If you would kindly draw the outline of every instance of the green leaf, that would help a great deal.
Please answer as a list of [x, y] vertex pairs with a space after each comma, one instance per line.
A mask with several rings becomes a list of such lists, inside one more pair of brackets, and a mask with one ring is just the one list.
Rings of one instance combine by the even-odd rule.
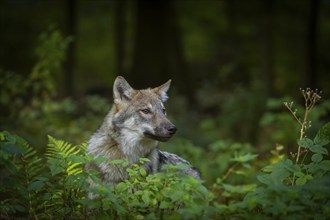
[[308, 171], [309, 172], [313, 174], [314, 174], [319, 171], [320, 167], [319, 167], [318, 163], [313, 162], [311, 163], [306, 166]]
[[328, 155], [328, 153], [327, 149], [321, 146], [321, 145], [316, 144], [314, 145], [309, 149], [312, 151], [312, 152], [322, 154]]
[[241, 163], [245, 163], [254, 159], [259, 155], [253, 154], [247, 153], [249, 154], [242, 155], [238, 155], [236, 154], [234, 158], [230, 160], [233, 161]]
[[77, 146], [73, 146], [70, 144], [62, 140], [58, 140], [52, 137], [53, 136], [48, 136], [49, 142], [48, 147], [46, 153], [46, 155], [48, 159], [49, 167], [53, 176], [63, 172], [67, 174], [68, 176], [77, 174], [82, 172], [83, 171], [81, 166], [78, 166], [82, 163], [81, 162], [75, 163], [71, 160], [80, 160], [83, 158], [75, 157], [73, 156], [78, 156], [81, 151]]
[[162, 209], [167, 209], [172, 208], [172, 203], [165, 201], [161, 201], [160, 206], [158, 206]]
[[295, 172], [294, 174], [298, 177], [304, 177], [306, 175], [304, 173], [300, 172]]
[[272, 184], [272, 182], [271, 178], [269, 174], [265, 174], [261, 175], [258, 175], [257, 178], [260, 182], [265, 184], [268, 185]]
[[6, 131], [3, 132], [6, 138], [9, 143], [14, 144], [16, 143], [17, 136], [13, 135], [10, 133]]
[[301, 186], [305, 184], [307, 180], [306, 181], [306, 177], [305, 179], [303, 175], [302, 177], [296, 179], [296, 183], [295, 181], [296, 185], [297, 185]]
[[45, 184], [45, 182], [43, 181], [36, 181], [32, 183], [28, 186], [28, 190], [31, 191], [37, 191], [41, 189], [42, 189], [42, 188]]
[[308, 174], [306, 175], [302, 173], [303, 174], [298, 177], [300, 178], [297, 178], [295, 183], [297, 183], [295, 184], [301, 186], [303, 185], [309, 180], [313, 179], [313, 176], [312, 176]]
[[323, 157], [322, 154], [317, 154], [319, 153], [312, 155], [311, 159], [312, 161], [317, 163], [322, 161]]
[[[251, 165], [247, 163], [243, 163], [242, 166], [248, 169], [252, 168], [251, 167]], [[236, 173], [238, 173], [237, 171]]]
[[272, 163], [271, 165], [267, 165], [267, 166], [262, 168], [262, 171], [268, 173], [272, 172], [274, 167], [274, 166]]
[[115, 186], [116, 191], [120, 192], [124, 192], [128, 190], [130, 187], [130, 185], [125, 182], [123, 182], [119, 183], [119, 184]]
[[286, 169], [279, 169], [279, 168], [274, 171], [274, 172], [270, 174], [271, 176], [271, 178], [272, 184], [276, 183], [280, 183], [288, 177], [290, 176], [290, 172]]
[[104, 162], [108, 160], [107, 159], [106, 157], [98, 157], [91, 160], [91, 161], [99, 165]]
[[4, 141], [5, 139], [5, 133], [4, 132], [0, 132], [0, 141]]
[[301, 171], [301, 167], [297, 164], [296, 164], [292, 166], [292, 169], [289, 169], [294, 172], [298, 172]]
[[71, 164], [71, 165], [67, 167], [66, 171], [68, 174], [69, 175], [75, 175], [79, 173], [83, 172], [83, 167], [82, 169], [81, 163], [75, 163]]
[[146, 204], [150, 204], [150, 191], [143, 191], [142, 198], [143, 202]]
[[16, 209], [15, 210], [19, 211], [20, 212], [26, 212], [26, 208], [18, 204], [16, 204], [12, 207]]
[[142, 177], [148, 176], [147, 175], [147, 173], [144, 167], [140, 167], [140, 170], [139, 170]]
[[50, 159], [48, 160], [50, 171], [51, 171], [51, 175], [54, 176], [65, 171], [65, 170], [62, 163], [61, 162], [61, 161], [54, 159]]
[[139, 161], [142, 165], [143, 164], [151, 161], [149, 160], [151, 159], [145, 158], [140, 158]]
[[110, 163], [110, 164], [115, 165], [120, 165], [118, 164], [122, 165], [125, 161], [125, 160], [118, 159], [116, 160], [112, 160]]
[[300, 140], [297, 141], [298, 145], [304, 148], [311, 148], [314, 144], [314, 143], [311, 139], [307, 138], [302, 138], [304, 139]]
[[184, 196], [185, 192], [183, 191], [176, 191], [170, 195], [170, 199], [171, 198], [173, 202], [179, 201]]
[[70, 155], [68, 158], [71, 162], [76, 163], [84, 163], [86, 161], [85, 157], [78, 155]]
[[316, 136], [314, 139], [314, 142], [323, 146], [329, 143], [330, 143], [330, 122], [327, 123], [321, 127]]
[[36, 177], [37, 180], [47, 182], [50, 180], [46, 177]]
[[325, 171], [330, 171], [330, 160], [324, 160], [319, 163], [320, 168], [324, 170]]

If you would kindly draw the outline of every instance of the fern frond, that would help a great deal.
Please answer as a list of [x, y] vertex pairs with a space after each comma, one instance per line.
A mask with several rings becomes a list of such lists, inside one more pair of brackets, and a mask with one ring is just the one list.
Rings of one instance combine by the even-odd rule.
[[[51, 172], [56, 174], [60, 172], [60, 171], [59, 167], [54, 167], [56, 164], [56, 166], [60, 166], [67, 176], [79, 174], [79, 173], [83, 172], [83, 169], [82, 162], [79, 161], [79, 162], [72, 160], [72, 156], [75, 155], [80, 155], [84, 154], [84, 152], [81, 148], [80, 146], [73, 146], [65, 141], [56, 139], [51, 136], [48, 136], [49, 142], [46, 154], [48, 161], [51, 164], [50, 169], [55, 172]], [[53, 170], [56, 169], [55, 171]]]
[[[12, 198], [7, 198], [7, 201], [12, 201], [14, 207], [25, 207], [17, 211], [28, 212], [30, 216], [34, 216], [36, 212], [40, 206], [38, 206], [40, 200], [39, 193], [40, 191], [33, 187], [39, 176], [41, 176], [43, 169], [43, 163], [41, 158], [37, 155], [37, 151], [33, 148], [23, 139], [16, 135], [13, 135], [5, 131], [0, 133], [1, 138], [0, 142], [2, 158], [1, 157], [2, 162], [6, 164], [5, 171], [1, 170], [1, 172], [5, 172], [5, 175], [9, 177], [8, 179], [9, 183], [6, 183], [11, 190], [16, 189], [17, 190], [7, 194]], [[2, 156], [7, 155], [4, 157]]]
[[[23, 172], [26, 179], [25, 179], [27, 183], [31, 182], [36, 177], [41, 174], [43, 167], [42, 159], [37, 155], [37, 151], [32, 147], [23, 139], [16, 135], [13, 135], [6, 131], [0, 133], [3, 135], [3, 140], [0, 141], [4, 143], [5, 146], [7, 144], [12, 146], [14, 145], [16, 149], [14, 151], [12, 155], [13, 162], [16, 166], [19, 171]], [[22, 175], [19, 176], [22, 177]]]
[[46, 153], [47, 158], [54, 158], [58, 159], [62, 158], [66, 159], [69, 155], [69, 153], [68, 151], [72, 148], [71, 144], [68, 143], [62, 140], [58, 140], [49, 135], [48, 136], [48, 142], [49, 140], [48, 147]]
[[52, 212], [57, 212], [66, 217], [82, 207], [75, 203], [86, 195], [85, 191], [82, 187], [85, 182], [85, 179], [83, 171], [83, 165], [85, 162], [85, 151], [83, 145], [74, 146], [62, 140], [58, 140], [48, 135], [49, 142], [48, 147], [46, 151], [46, 155], [48, 163], [53, 179], [56, 184], [52, 185], [52, 193], [50, 199], [51, 201], [47, 203], [48, 208], [52, 210]]
[[87, 147], [87, 143], [83, 143], [79, 145], [78, 145], [81, 150], [84, 154], [85, 155], [86, 155]]
[[68, 175], [76, 175], [82, 172], [83, 171], [79, 166], [82, 164], [80, 163], [72, 163], [67, 169]]

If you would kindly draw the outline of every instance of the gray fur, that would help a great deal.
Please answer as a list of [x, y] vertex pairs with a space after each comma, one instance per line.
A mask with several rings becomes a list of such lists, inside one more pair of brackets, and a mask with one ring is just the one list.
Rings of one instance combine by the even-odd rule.
[[158, 153], [159, 161], [158, 171], [162, 171], [162, 166], [166, 164], [170, 164], [174, 165], [183, 164], [188, 165], [188, 168], [187, 168], [180, 170], [181, 172], [192, 176], [196, 178], [200, 179], [200, 173], [187, 161], [175, 154], [164, 151], [160, 151], [159, 149]]

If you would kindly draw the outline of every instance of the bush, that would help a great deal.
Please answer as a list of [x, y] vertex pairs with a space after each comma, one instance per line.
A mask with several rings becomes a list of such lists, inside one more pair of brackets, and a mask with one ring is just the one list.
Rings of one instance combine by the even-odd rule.
[[[202, 170], [207, 180], [207, 187], [200, 181], [177, 171], [184, 166], [165, 166], [166, 172], [147, 175], [143, 164], [149, 160], [141, 158], [138, 164], [131, 164], [123, 160], [111, 161], [116, 165], [125, 167], [129, 175], [128, 179], [116, 185], [108, 184], [101, 181], [97, 172], [84, 170], [85, 163], [102, 163], [105, 158], [94, 158], [86, 153], [86, 144], [72, 145], [64, 141], [48, 136], [48, 145], [42, 154], [21, 138], [6, 131], [0, 132], [0, 172], [2, 184], [0, 190], [1, 199], [0, 214], [1, 219], [23, 218], [40, 219], [58, 218], [69, 219], [93, 219], [97, 218], [118, 219], [281, 219], [328, 219], [330, 215], [330, 197], [329, 193], [330, 177], [330, 162], [328, 152], [330, 140], [330, 122], [323, 125], [313, 139], [306, 137], [311, 124], [309, 116], [314, 106], [320, 97], [318, 92], [307, 89], [302, 91], [305, 101], [305, 108], [297, 112], [291, 103], [284, 103], [299, 126], [299, 138], [297, 142], [298, 150], [287, 155], [283, 154], [284, 146], [278, 145], [275, 150], [271, 151], [272, 157], [266, 160], [256, 161], [257, 155], [252, 153], [252, 145], [219, 140], [209, 145], [206, 152], [185, 139], [179, 139], [166, 146], [185, 156]], [[256, 170], [261, 164], [266, 164], [258, 175]], [[90, 97], [91, 102], [104, 103], [99, 99]], [[91, 187], [87, 180], [91, 180], [95, 183]]]
[[[161, 216], [183, 216], [190, 219], [203, 217], [207, 212], [209, 205], [213, 198], [212, 194], [202, 185], [201, 181], [189, 176], [180, 173], [176, 169], [182, 169], [182, 166], [170, 166], [164, 167], [167, 172], [148, 176], [142, 164], [148, 159], [140, 159], [140, 163], [128, 165], [127, 161], [112, 161], [112, 162], [126, 167], [130, 178], [116, 186], [102, 183], [95, 171], [87, 172], [82, 169], [87, 162], [101, 163], [102, 158], [94, 159], [85, 153], [85, 145], [75, 146], [49, 136], [49, 143], [44, 158], [39, 158], [35, 150], [19, 137], [6, 132], [1, 132], [1, 160], [2, 167], [1, 172], [4, 184], [1, 189], [3, 199], [1, 209], [1, 217], [8, 218], [23, 216], [36, 219], [53, 217], [66, 218], [86, 218], [88, 213], [88, 218], [106, 216], [113, 218], [117, 217], [124, 218], [142, 218], [146, 216], [153, 218], [161, 218]], [[89, 178], [96, 182], [97, 186], [92, 187], [86, 182]], [[88, 193], [95, 195], [95, 199], [86, 198]]]
[[[170, 165], [165, 167], [167, 172], [147, 175], [143, 165], [148, 160], [142, 158], [139, 164], [129, 164], [124, 159], [111, 162], [125, 167], [130, 177], [123, 182], [116, 185], [102, 183], [95, 171], [84, 172], [84, 165], [89, 162], [100, 163], [104, 158], [93, 158], [85, 153], [86, 145], [73, 146], [65, 142], [49, 136], [49, 142], [45, 156], [40, 158], [35, 150], [19, 137], [6, 132], [0, 132], [1, 168], [0, 172], [2, 177], [1, 197], [5, 199], [1, 200], [1, 218], [27, 217], [37, 219], [56, 217], [63, 218], [86, 218], [90, 219], [104, 217], [112, 219], [120, 218], [149, 219], [178, 218], [182, 219], [229, 218], [249, 219], [253, 217], [289, 219], [327, 219], [330, 215], [329, 203], [330, 165], [330, 160], [325, 160], [323, 155], [327, 155], [328, 151], [325, 147], [330, 141], [330, 123], [326, 123], [318, 133], [314, 139], [304, 138], [298, 141], [301, 147], [312, 153], [308, 163], [295, 163], [294, 159], [285, 158], [263, 168], [264, 173], [257, 176], [259, 184], [251, 183], [240, 185], [226, 183], [228, 176], [240, 170], [239, 166], [250, 168], [250, 162], [257, 156], [251, 154], [237, 155], [231, 160], [235, 163], [214, 185], [211, 192], [204, 186], [201, 181], [176, 171], [184, 167]], [[97, 184], [92, 187], [87, 183], [86, 179], [91, 179]], [[88, 193], [93, 193], [93, 199], [87, 197]]]

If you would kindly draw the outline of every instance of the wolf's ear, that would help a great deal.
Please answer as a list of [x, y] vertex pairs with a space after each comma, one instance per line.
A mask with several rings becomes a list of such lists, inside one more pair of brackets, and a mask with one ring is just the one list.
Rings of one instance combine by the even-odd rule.
[[171, 80], [168, 80], [167, 82], [160, 86], [153, 89], [154, 92], [159, 95], [161, 101], [164, 102], [168, 99], [168, 97], [167, 93], [169, 89], [171, 82]]
[[115, 80], [113, 88], [114, 100], [114, 102], [121, 102], [130, 101], [133, 97], [134, 90], [122, 76], [118, 76]]

